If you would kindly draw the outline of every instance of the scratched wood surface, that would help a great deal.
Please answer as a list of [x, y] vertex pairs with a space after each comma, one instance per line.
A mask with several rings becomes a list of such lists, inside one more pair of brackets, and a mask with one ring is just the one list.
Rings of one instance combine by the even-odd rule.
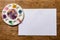
[[[0, 40], [60, 40], [60, 0], [0, 0]], [[18, 26], [14, 26], [14, 27], [9, 26], [3, 22], [2, 18], [1, 17], [2, 12], [1, 14], [1, 12], [5, 5], [9, 4], [10, 3], [15, 3], [19, 4], [22, 8], [57, 8], [57, 36], [18, 36]]]

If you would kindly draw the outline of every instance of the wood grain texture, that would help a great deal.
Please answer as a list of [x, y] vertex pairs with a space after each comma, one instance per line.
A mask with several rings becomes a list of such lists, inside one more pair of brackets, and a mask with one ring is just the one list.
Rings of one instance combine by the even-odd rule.
[[[0, 40], [60, 40], [60, 0], [0, 0]], [[57, 8], [57, 36], [20, 36], [16, 35], [18, 34], [18, 27], [17, 26], [13, 27], [10, 26], [4, 23], [1, 16], [2, 13], [1, 12], [2, 10], [5, 6], [6, 5], [10, 3], [15, 3], [19, 4], [22, 8]]]

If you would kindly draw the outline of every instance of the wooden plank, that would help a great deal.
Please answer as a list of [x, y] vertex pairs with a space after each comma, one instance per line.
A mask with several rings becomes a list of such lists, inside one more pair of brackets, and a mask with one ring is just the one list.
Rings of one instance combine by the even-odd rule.
[[[53, 0], [0, 0], [0, 40], [60, 40], [59, 36], [60, 38], [59, 34], [60, 36], [60, 0], [55, 0], [57, 1]], [[20, 36], [16, 35], [19, 33], [17, 33], [18, 31], [18, 27], [17, 26], [13, 27], [10, 26], [3, 22], [1, 15], [2, 13], [2, 9], [3, 9], [5, 5], [9, 4], [10, 3], [15, 3], [19, 4], [22, 8], [57, 8], [57, 12], [58, 10], [57, 15], [57, 20], [58, 32], [58, 36], [54, 37], [55, 36]]]

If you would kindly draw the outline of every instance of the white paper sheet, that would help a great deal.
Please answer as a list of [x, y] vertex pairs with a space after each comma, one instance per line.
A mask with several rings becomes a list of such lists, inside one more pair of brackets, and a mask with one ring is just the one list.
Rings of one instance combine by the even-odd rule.
[[55, 36], [57, 35], [57, 33], [56, 20], [56, 9], [23, 9], [25, 16], [24, 21], [23, 19], [22, 25], [21, 23], [18, 27], [18, 35], [36, 35], [47, 36], [45, 35], [50, 36], [52, 35]]

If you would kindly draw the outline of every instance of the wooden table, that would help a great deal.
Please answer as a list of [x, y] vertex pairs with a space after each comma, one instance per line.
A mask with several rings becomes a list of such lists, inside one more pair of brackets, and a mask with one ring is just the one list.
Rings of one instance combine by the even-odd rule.
[[[0, 40], [60, 40], [60, 0], [0, 0]], [[56, 8], [57, 10], [57, 36], [18, 36], [18, 27], [17, 26], [13, 27], [9, 26], [3, 22], [2, 17], [1, 19], [2, 10], [5, 6], [6, 5], [10, 3], [15, 3], [19, 4], [22, 8]]]

